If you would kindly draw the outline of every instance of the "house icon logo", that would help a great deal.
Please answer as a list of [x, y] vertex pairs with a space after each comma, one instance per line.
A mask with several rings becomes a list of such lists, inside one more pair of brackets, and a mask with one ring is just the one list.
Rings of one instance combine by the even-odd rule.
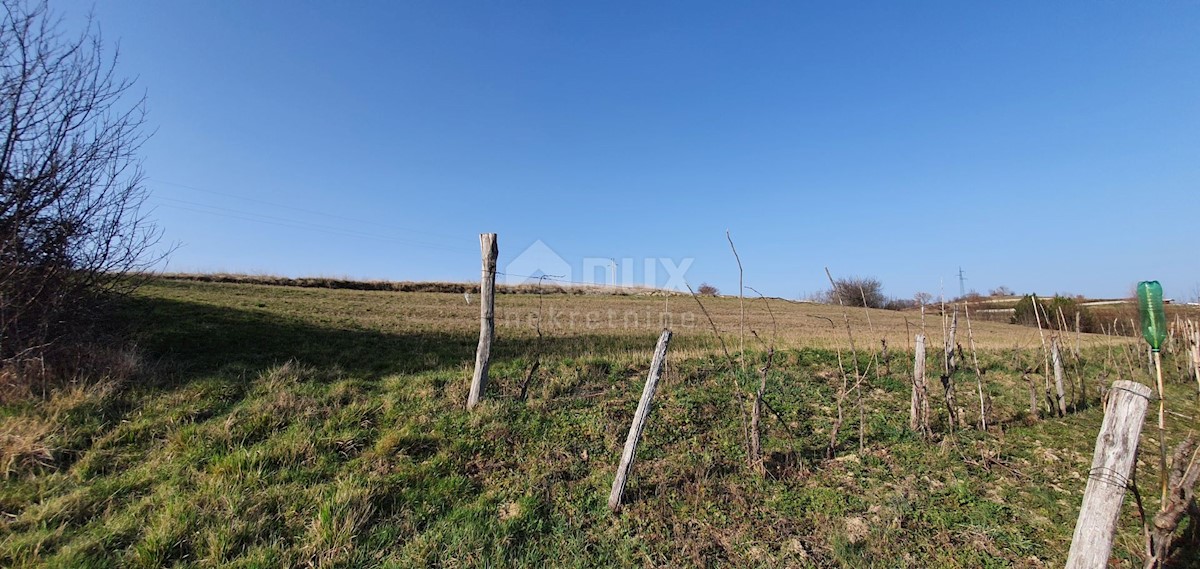
[[551, 277], [555, 280], [572, 281], [572, 270], [571, 265], [541, 240], [537, 240], [506, 265], [503, 270], [505, 284], [514, 285], [538, 281], [540, 277]]

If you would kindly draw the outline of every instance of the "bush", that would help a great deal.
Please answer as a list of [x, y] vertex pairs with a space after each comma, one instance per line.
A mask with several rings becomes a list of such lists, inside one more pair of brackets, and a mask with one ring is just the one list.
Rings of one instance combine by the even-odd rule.
[[720, 293], [718, 288], [707, 283], [702, 283], [697, 290], [697, 294], [701, 296], [718, 296]]
[[889, 310], [904, 310], [917, 307], [917, 302], [911, 299], [893, 298], [887, 301], [882, 308]]
[[[1028, 326], [1038, 326], [1039, 317], [1042, 328], [1056, 330], [1064, 329], [1062, 319], [1066, 320], [1066, 330], [1074, 331], [1076, 314], [1079, 314], [1080, 332], [1094, 332], [1097, 328], [1094, 319], [1090, 312], [1075, 299], [1065, 296], [1057, 295], [1048, 300], [1038, 298], [1036, 305], [1032, 295], [1025, 295], [1018, 301], [1010, 323]], [[1062, 316], [1058, 315], [1061, 309]]]
[[883, 294], [883, 285], [878, 279], [871, 277], [859, 277], [854, 276], [834, 280], [834, 287], [822, 294], [826, 303], [835, 304], [842, 303], [848, 306], [878, 308], [884, 308], [888, 301], [887, 297]]
[[1045, 307], [1044, 302], [1037, 302], [1036, 306], [1033, 295], [1024, 295], [1018, 302], [1014, 310], [1014, 313], [1011, 319], [1011, 323], [1029, 326], [1037, 326], [1039, 319], [1044, 322], [1045, 320]]

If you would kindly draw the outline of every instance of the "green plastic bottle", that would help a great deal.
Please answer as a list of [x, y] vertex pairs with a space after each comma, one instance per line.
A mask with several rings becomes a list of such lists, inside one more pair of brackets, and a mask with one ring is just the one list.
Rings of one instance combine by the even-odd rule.
[[1153, 350], [1158, 351], [1167, 335], [1167, 321], [1164, 310], [1162, 288], [1158, 281], [1144, 281], [1138, 283], [1137, 289], [1138, 301], [1138, 306], [1141, 318], [1143, 335]]

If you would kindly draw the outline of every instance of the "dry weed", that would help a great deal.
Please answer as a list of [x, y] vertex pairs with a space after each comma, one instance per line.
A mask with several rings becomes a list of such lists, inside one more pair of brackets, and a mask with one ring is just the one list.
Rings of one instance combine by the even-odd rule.
[[7, 419], [0, 423], [0, 472], [6, 478], [23, 472], [52, 466], [54, 462], [54, 453], [49, 442], [55, 429], [54, 424], [37, 418], [20, 416]]

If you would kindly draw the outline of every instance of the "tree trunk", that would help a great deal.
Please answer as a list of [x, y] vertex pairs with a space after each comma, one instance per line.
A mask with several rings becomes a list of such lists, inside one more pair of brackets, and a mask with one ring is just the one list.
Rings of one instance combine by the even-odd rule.
[[1162, 504], [1149, 529], [1148, 557], [1143, 567], [1150, 569], [1164, 565], [1171, 560], [1172, 547], [1177, 540], [1175, 534], [1182, 519], [1190, 508], [1195, 508], [1195, 490], [1200, 474], [1200, 457], [1197, 452], [1197, 440], [1195, 434], [1191, 434], [1174, 450], [1169, 479], [1170, 490], [1168, 500]]

